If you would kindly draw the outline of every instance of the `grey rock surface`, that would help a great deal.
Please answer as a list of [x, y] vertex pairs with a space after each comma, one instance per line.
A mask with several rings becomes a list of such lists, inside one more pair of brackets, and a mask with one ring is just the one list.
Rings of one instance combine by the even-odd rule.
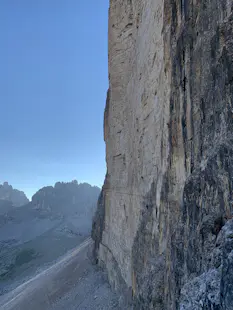
[[211, 257], [209, 270], [208, 270], [192, 280], [187, 282], [182, 288], [180, 302], [180, 310], [223, 309], [233, 309], [233, 287], [232, 283], [233, 261], [233, 220], [229, 220], [222, 228], [216, 240], [214, 249], [210, 254]]
[[[186, 305], [180, 303], [188, 288], [196, 287], [198, 296], [194, 295], [193, 304], [199, 299], [203, 308], [208, 307], [218, 309], [230, 309], [232, 274], [231, 254], [226, 252], [229, 242], [225, 242], [222, 249], [216, 247], [216, 240], [228, 220], [232, 217], [233, 205], [233, 76], [233, 9], [231, 1], [202, 1], [186, 0], [182, 1], [138, 0], [133, 1], [111, 0], [109, 12], [109, 87], [104, 119], [104, 136], [106, 144], [107, 173], [97, 216], [94, 222], [92, 235], [95, 240], [95, 257], [99, 264], [105, 266], [111, 285], [117, 289], [125, 287], [131, 291], [135, 309], [155, 309], [174, 310]], [[221, 265], [220, 258], [221, 254], [227, 257], [219, 275], [217, 266]], [[223, 296], [218, 297], [219, 286]], [[225, 270], [229, 277], [223, 276]]]

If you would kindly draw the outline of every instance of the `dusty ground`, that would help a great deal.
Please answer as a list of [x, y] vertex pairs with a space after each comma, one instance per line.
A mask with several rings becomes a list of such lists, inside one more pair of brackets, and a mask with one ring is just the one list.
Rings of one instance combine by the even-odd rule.
[[3, 310], [52, 310], [77, 310], [75, 309], [84, 310], [92, 310], [128, 309], [122, 305], [119, 307], [119, 299], [117, 295], [111, 291], [109, 286], [104, 279], [102, 272], [92, 265], [88, 254], [92, 245], [91, 239], [88, 239], [77, 248], [69, 252], [68, 254], [55, 264], [30, 280], [20, 286], [8, 294], [1, 297], [0, 302], [0, 309]]

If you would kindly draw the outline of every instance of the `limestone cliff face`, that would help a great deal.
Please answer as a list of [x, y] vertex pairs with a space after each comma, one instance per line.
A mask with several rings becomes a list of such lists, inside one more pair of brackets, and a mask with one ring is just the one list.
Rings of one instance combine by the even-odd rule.
[[106, 144], [107, 173], [92, 231], [92, 235], [95, 240], [95, 254], [98, 261], [107, 269], [110, 282], [117, 289], [126, 288], [132, 292], [134, 309], [233, 309], [233, 302], [229, 296], [233, 296], [232, 284], [233, 280], [226, 276], [226, 267], [232, 272], [232, 262], [229, 257], [229, 243], [222, 236], [222, 227], [230, 227], [231, 221], [225, 225], [232, 213], [233, 158], [233, 6], [231, 1], [223, 0], [202, 1], [198, 0], [110, 0], [109, 16], [109, 88], [105, 114], [104, 132]]

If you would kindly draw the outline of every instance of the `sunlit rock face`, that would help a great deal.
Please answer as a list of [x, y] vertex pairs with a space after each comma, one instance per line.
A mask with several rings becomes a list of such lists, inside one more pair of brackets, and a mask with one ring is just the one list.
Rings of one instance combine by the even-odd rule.
[[[139, 0], [111, 0], [109, 12], [109, 87], [105, 112], [104, 131], [106, 146], [107, 173], [96, 216], [94, 220], [92, 235], [95, 240], [95, 253], [97, 261], [106, 268], [110, 282], [116, 289], [129, 290], [132, 294], [133, 308], [138, 309], [231, 309], [232, 264], [230, 260], [229, 243], [222, 237], [220, 246], [219, 239], [232, 216], [233, 156], [233, 8], [230, 1], [214, 1], [185, 0], [181, 1]], [[187, 302], [191, 293], [194, 299]], [[196, 291], [195, 297], [192, 292]]]

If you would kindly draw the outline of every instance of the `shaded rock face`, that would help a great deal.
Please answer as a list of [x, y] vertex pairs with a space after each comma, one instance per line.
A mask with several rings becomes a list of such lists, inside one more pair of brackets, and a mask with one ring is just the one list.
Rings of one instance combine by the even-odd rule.
[[221, 237], [232, 224], [228, 221], [232, 216], [233, 154], [233, 7], [230, 1], [197, 1], [192, 0], [177, 1], [143, 0], [129, 1], [118, 0], [110, 1], [109, 20], [109, 88], [105, 116], [104, 134], [106, 143], [107, 176], [99, 209], [101, 217], [98, 236], [95, 240], [95, 255], [107, 270], [110, 283], [117, 289], [122, 287], [122, 279], [126, 287], [132, 290], [132, 300], [135, 309], [231, 309], [232, 285], [231, 243], [229, 237]]
[[93, 219], [92, 226], [91, 236], [94, 241], [95, 241], [95, 245], [93, 248], [93, 257], [96, 258], [96, 263], [98, 263], [98, 252], [100, 243], [102, 238], [102, 234], [104, 230], [104, 221], [105, 213], [104, 215], [105, 209], [103, 205], [104, 198], [103, 195], [103, 190], [102, 190], [98, 199], [97, 208]]
[[233, 245], [233, 220], [229, 220], [220, 232], [216, 240], [214, 250], [210, 253], [209, 265], [207, 270], [192, 280], [187, 282], [182, 288], [180, 302], [180, 310], [186, 309], [190, 310], [209, 309], [233, 309], [233, 289], [232, 285], [233, 267], [233, 257], [232, 253]]
[[100, 189], [96, 186], [92, 186], [87, 183], [79, 183], [75, 180], [71, 182], [57, 182], [54, 186], [50, 186], [44, 187], [35, 193], [32, 197], [31, 205], [33, 209], [34, 208], [46, 211], [54, 211], [58, 213], [60, 212], [63, 214], [69, 214], [73, 211], [84, 214], [87, 213], [92, 216], [95, 212], [97, 199], [100, 193]]
[[10, 201], [11, 202], [13, 206], [17, 207], [22, 206], [28, 203], [29, 201], [23, 191], [20, 191], [16, 189], [12, 189], [14, 188], [6, 182], [5, 182], [1, 185], [0, 183], [0, 201], [1, 199], [0, 207], [3, 206], [5, 200], [8, 205]]

